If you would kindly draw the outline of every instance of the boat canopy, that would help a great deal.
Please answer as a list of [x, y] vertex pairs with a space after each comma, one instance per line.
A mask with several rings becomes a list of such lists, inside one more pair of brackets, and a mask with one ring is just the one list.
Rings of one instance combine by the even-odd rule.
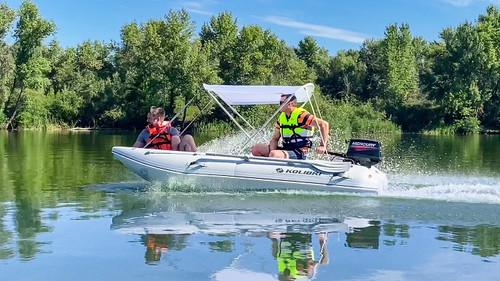
[[227, 105], [246, 105], [269, 104], [279, 104], [281, 95], [284, 94], [295, 94], [298, 102], [306, 102], [310, 100], [314, 90], [314, 86], [311, 82], [302, 86], [264, 86], [242, 85], [213, 85], [203, 84], [205, 90], [214, 93], [224, 101]]

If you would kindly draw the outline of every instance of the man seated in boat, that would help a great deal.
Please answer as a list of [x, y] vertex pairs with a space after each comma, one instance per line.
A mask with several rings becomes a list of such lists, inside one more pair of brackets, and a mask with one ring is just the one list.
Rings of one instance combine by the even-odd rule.
[[142, 130], [133, 146], [140, 148], [147, 148], [171, 150], [196, 152], [196, 146], [193, 137], [190, 135], [185, 135], [181, 138], [180, 134], [176, 128], [171, 126], [170, 122], [164, 120], [165, 118], [165, 110], [159, 107], [152, 106], [148, 114], [147, 119], [148, 124], [145, 129]]
[[[292, 96], [290, 100], [282, 108], [277, 122], [275, 131], [269, 145], [260, 143], [256, 144], [252, 147], [252, 155], [257, 156], [291, 159], [306, 159], [307, 154], [312, 145], [311, 139], [315, 128], [319, 127], [321, 134], [321, 140], [320, 145], [317, 149], [317, 154], [322, 154], [326, 152], [326, 145], [329, 134], [329, 123], [312, 115], [304, 109], [297, 106], [296, 96]], [[281, 94], [280, 106], [292, 95], [289, 94]], [[278, 148], [278, 143], [281, 137], [283, 146]]]

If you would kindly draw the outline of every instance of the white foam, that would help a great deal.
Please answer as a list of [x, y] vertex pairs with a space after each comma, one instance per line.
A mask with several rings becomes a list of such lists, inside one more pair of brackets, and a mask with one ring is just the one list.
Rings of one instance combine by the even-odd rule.
[[391, 175], [389, 181], [389, 187], [378, 195], [389, 197], [397, 197], [421, 199], [441, 200], [459, 202], [500, 204], [500, 182], [499, 178], [460, 175]]

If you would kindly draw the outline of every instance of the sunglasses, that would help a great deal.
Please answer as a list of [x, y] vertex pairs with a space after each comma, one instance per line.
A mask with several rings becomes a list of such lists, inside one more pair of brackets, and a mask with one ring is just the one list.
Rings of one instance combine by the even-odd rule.
[[278, 104], [283, 105], [284, 104], [286, 100], [282, 101], [280, 99], [280, 103]]

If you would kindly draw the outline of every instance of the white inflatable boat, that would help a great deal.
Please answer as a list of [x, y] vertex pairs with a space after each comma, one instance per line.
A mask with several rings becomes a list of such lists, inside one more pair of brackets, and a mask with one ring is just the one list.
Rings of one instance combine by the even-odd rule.
[[112, 151], [115, 157], [136, 174], [149, 181], [164, 181], [174, 176], [179, 175], [190, 176], [189, 183], [204, 188], [219, 190], [260, 189], [291, 189], [342, 192], [367, 192], [376, 193], [387, 185], [386, 175], [373, 166], [370, 168], [343, 161], [297, 160], [288, 160], [259, 157], [226, 155], [207, 153], [197, 153], [123, 147], [113, 147]]
[[[377, 193], [388, 185], [386, 175], [374, 166], [380, 161], [381, 143], [374, 141], [357, 139], [350, 142], [348, 152], [344, 154], [334, 153], [336, 157], [331, 157], [331, 161], [321, 160], [301, 160], [281, 159], [212, 153], [198, 153], [124, 147], [113, 147], [112, 152], [116, 158], [135, 173], [149, 181], [168, 181], [181, 177], [194, 186], [205, 189], [226, 190], [256, 189], [261, 190], [293, 189], [335, 192], [363, 192]], [[293, 93], [297, 98], [298, 102], [311, 102], [314, 87], [311, 83], [303, 86], [245, 86], [203, 85], [207, 92], [213, 99], [248, 137], [248, 141], [243, 146], [241, 151], [257, 138], [262, 131], [275, 117], [279, 113], [282, 106], [273, 114], [259, 130], [255, 130], [231, 105], [279, 104], [281, 93]], [[253, 135], [248, 134], [249, 129], [245, 130], [229, 112], [234, 113], [246, 123], [254, 131]], [[219, 100], [224, 101], [230, 110], [225, 108]]]

